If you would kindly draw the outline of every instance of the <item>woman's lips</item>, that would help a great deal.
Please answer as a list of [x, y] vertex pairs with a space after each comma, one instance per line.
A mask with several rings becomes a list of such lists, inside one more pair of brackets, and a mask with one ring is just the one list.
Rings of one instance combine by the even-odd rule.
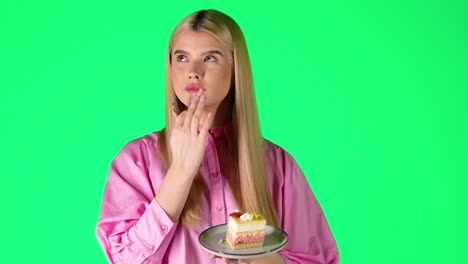
[[187, 92], [192, 93], [196, 93], [200, 90], [198, 89], [185, 89]]
[[192, 84], [188, 85], [185, 89], [187, 92], [192, 93], [197, 93], [200, 89], [204, 89], [199, 85], [195, 84]]

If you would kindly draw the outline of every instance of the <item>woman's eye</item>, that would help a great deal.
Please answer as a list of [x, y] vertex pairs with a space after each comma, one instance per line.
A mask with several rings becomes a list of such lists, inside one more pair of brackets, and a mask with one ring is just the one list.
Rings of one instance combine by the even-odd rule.
[[207, 56], [205, 59], [206, 62], [216, 62], [217, 60], [215, 56]]
[[187, 57], [184, 55], [179, 54], [179, 55], [176, 56], [176, 60], [180, 62], [184, 62], [187, 61]]

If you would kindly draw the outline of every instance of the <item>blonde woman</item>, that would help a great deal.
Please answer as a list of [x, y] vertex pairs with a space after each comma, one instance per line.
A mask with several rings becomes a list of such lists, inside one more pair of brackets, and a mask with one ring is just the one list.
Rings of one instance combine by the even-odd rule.
[[[185, 17], [175, 29], [169, 41], [166, 66], [166, 128], [130, 142], [121, 151], [112, 163], [104, 194], [101, 214], [97, 227], [97, 237], [111, 263], [285, 263], [296, 263], [335, 264], [339, 262], [337, 247], [321, 208], [312, 193], [302, 172], [292, 157], [280, 147], [262, 138], [260, 131], [253, 86], [251, 67], [244, 37], [237, 23], [228, 16], [216, 10], [203, 10]], [[261, 213], [270, 225], [278, 226], [289, 234], [289, 246], [276, 254], [252, 260], [223, 259], [215, 257], [204, 251], [198, 242], [198, 236], [204, 230], [212, 226], [226, 223], [230, 212], [237, 210]]]

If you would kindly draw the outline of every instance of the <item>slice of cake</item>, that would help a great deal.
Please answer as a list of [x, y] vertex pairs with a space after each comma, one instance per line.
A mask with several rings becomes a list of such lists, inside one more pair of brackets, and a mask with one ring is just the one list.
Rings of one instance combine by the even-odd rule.
[[253, 213], [248, 213], [234, 212], [229, 215], [228, 226], [226, 237], [226, 240], [230, 246], [233, 250], [260, 247], [262, 246], [265, 238], [265, 232], [266, 220], [260, 215]]

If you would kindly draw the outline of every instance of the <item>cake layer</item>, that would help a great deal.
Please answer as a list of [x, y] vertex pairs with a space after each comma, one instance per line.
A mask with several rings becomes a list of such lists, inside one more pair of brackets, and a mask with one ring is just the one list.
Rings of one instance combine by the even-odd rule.
[[265, 224], [244, 225], [238, 226], [240, 225], [234, 225], [230, 223], [228, 224], [228, 228], [234, 232], [251, 232], [261, 230], [265, 230]]
[[231, 236], [235, 237], [244, 236], [252, 236], [261, 235], [265, 235], [265, 228], [261, 229], [254, 230], [252, 231], [236, 232], [229, 227], [227, 232], [231, 234]]
[[245, 249], [250, 248], [261, 247], [263, 244], [263, 242], [259, 242], [244, 244], [233, 245], [228, 241], [227, 241], [230, 246], [233, 250]]
[[227, 241], [228, 241], [233, 245], [258, 242], [263, 242], [265, 238], [265, 234], [257, 234], [253, 235], [253, 234], [241, 236], [240, 237], [237, 233], [237, 236], [232, 236], [234, 235], [230, 232], [228, 232], [227, 235]]
[[243, 221], [237, 221], [237, 220], [233, 218], [229, 218], [228, 223], [228, 227], [235, 232], [242, 232], [259, 230], [263, 229], [264, 231], [266, 223], [265, 220], [261, 220]]

